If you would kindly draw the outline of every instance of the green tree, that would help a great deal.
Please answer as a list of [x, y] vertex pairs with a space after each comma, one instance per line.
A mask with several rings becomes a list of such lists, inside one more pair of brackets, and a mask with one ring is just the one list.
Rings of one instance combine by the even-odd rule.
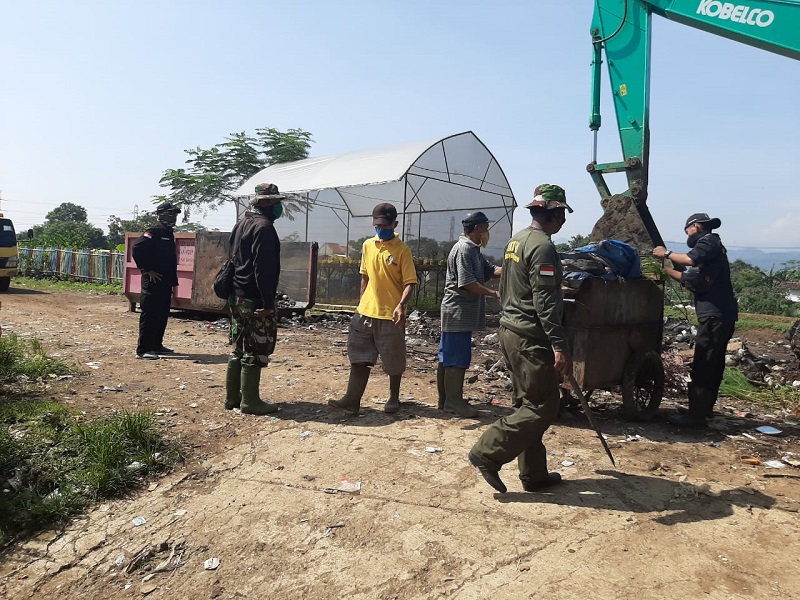
[[[312, 139], [311, 134], [301, 129], [289, 129], [283, 132], [273, 128], [258, 128], [253, 137], [243, 132], [230, 134], [223, 143], [218, 144], [209, 149], [197, 148], [184, 151], [190, 156], [186, 161], [187, 167], [165, 170], [159, 183], [169, 190], [167, 194], [156, 198], [156, 202], [167, 200], [183, 208], [183, 218], [188, 219], [192, 211], [199, 210], [204, 214], [234, 200], [233, 193], [249, 178], [264, 168], [274, 164], [299, 160], [307, 157]], [[299, 208], [296, 202], [285, 201], [285, 214], [292, 219], [291, 213]]]
[[24, 246], [45, 247], [56, 247], [80, 249], [108, 249], [108, 240], [102, 230], [87, 222], [87, 209], [69, 202], [61, 204], [46, 214], [44, 224], [32, 227], [33, 236], [30, 240], [26, 233], [22, 242]]
[[36, 247], [55, 247], [79, 249], [108, 249], [108, 241], [103, 231], [89, 223], [81, 222], [56, 222], [34, 227], [34, 236], [29, 245]]
[[66, 201], [45, 215], [46, 223], [55, 223], [66, 222], [87, 223], [87, 213], [86, 209], [78, 205]]
[[793, 316], [797, 310], [793, 303], [786, 297], [787, 291], [785, 283], [792, 280], [793, 270], [784, 270], [764, 272], [760, 269], [741, 260], [738, 260], [731, 264], [731, 276], [734, 292], [737, 297], [740, 310], [744, 312], [773, 315]]
[[413, 258], [432, 259], [443, 259], [447, 257], [452, 246], [455, 242], [449, 242], [441, 243], [434, 239], [425, 237], [417, 238], [411, 234], [406, 242], [412, 251]]
[[361, 238], [354, 240], [349, 240], [349, 246], [350, 250], [349, 257], [356, 259], [360, 259], [361, 257], [363, 244], [365, 241], [374, 237], [374, 235], [370, 236], [365, 236]]
[[571, 237], [569, 242], [556, 244], [556, 250], [559, 252], [567, 252], [587, 245], [591, 243], [590, 237], [578, 234]]
[[199, 223], [193, 222], [188, 222], [175, 227], [174, 230], [177, 232], [197, 232], [208, 231], [207, 227]]
[[125, 237], [125, 233], [134, 232], [143, 232], [154, 225], [158, 221], [155, 212], [142, 211], [137, 218], [126, 220], [113, 215], [108, 218], [108, 238], [109, 244], [113, 247], [117, 247], [124, 244]]

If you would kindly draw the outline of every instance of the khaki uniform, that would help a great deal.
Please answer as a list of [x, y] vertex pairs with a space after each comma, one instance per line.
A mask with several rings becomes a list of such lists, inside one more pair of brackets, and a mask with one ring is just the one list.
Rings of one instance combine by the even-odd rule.
[[506, 247], [500, 289], [503, 312], [500, 322], [500, 339], [502, 350], [512, 374], [514, 401], [522, 404], [514, 413], [497, 421], [488, 428], [471, 450], [489, 468], [498, 470], [504, 464], [518, 457], [519, 475], [523, 483], [537, 484], [547, 477], [546, 451], [542, 441], [543, 434], [556, 418], [560, 402], [559, 376], [554, 366], [554, 351], [568, 351], [562, 324], [563, 296], [561, 291], [562, 269], [559, 256], [548, 235], [538, 229], [528, 228], [514, 236]]

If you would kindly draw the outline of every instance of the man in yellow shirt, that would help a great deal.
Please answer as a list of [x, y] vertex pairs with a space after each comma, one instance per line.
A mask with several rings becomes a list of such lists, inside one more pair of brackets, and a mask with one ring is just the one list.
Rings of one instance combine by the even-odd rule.
[[327, 401], [332, 406], [358, 415], [361, 400], [369, 378], [370, 370], [380, 355], [383, 370], [389, 377], [390, 396], [383, 410], [387, 413], [396, 413], [399, 409], [399, 392], [402, 375], [406, 368], [405, 313], [411, 295], [418, 280], [410, 249], [394, 232], [398, 224], [396, 207], [388, 203], [381, 203], [374, 208], [372, 213], [376, 236], [365, 241], [362, 247], [360, 301], [349, 328], [348, 343], [348, 357], [351, 365], [347, 391], [341, 399]]

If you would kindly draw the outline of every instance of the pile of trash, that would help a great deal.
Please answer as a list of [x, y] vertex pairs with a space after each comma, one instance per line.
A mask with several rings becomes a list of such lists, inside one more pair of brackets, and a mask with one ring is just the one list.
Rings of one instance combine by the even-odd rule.
[[[755, 355], [748, 347], [745, 341], [739, 338], [733, 338], [728, 344], [725, 363], [727, 367], [736, 367], [749, 381], [757, 383], [765, 383], [769, 385], [790, 385], [795, 384], [784, 373], [786, 361], [780, 360], [764, 355]], [[697, 328], [684, 320], [668, 317], [664, 319], [663, 352], [668, 353], [687, 354], [687, 363], [696, 340]], [[667, 381], [677, 374], [665, 364], [667, 371]]]
[[786, 335], [786, 339], [789, 340], [789, 344], [793, 352], [799, 361], [800, 359], [800, 319], [798, 319], [790, 328]]
[[276, 307], [280, 309], [281, 308], [293, 308], [297, 306], [298, 302], [285, 293], [279, 292], [275, 296], [276, 302]]
[[564, 286], [575, 287], [581, 280], [591, 277], [598, 277], [608, 280], [614, 280], [618, 278], [631, 278], [638, 279], [642, 277], [641, 264], [638, 253], [635, 248], [624, 242], [612, 239], [606, 239], [560, 254], [565, 275], [563, 280]]

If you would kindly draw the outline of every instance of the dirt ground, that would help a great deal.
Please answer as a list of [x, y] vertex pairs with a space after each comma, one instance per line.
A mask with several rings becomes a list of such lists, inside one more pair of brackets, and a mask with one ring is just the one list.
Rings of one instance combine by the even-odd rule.
[[[479, 336], [466, 393], [480, 403], [485, 416], [474, 421], [449, 418], [436, 411], [434, 347], [430, 340], [416, 340], [401, 391], [404, 404], [396, 417], [381, 412], [389, 384], [380, 371], [373, 373], [359, 418], [345, 417], [326, 406], [326, 400], [341, 395], [347, 383], [346, 319], [282, 327], [273, 364], [263, 373], [262, 395], [282, 405], [276, 417], [253, 417], [222, 409], [227, 332], [213, 322], [184, 313], [172, 314], [165, 342], [178, 352], [167, 360], [145, 361], [134, 358], [138, 319], [122, 296], [82, 292], [42, 292], [14, 288], [2, 298], [2, 329], [42, 339], [52, 351], [81, 365], [84, 373], [72, 379], [49, 381], [45, 394], [91, 416], [122, 410], [155, 410], [163, 427], [188, 447], [188, 461], [127, 497], [93, 507], [63, 528], [21, 541], [0, 556], [0, 594], [7, 598], [293, 598], [410, 599], [437, 598], [667, 599], [800, 598], [800, 469], [748, 465], [741, 458], [754, 456], [763, 461], [800, 455], [799, 428], [791, 419], [722, 399], [715, 429], [701, 433], [676, 431], [662, 420], [680, 399], [665, 399], [661, 416], [648, 424], [622, 421], [618, 396], [597, 396], [595, 413], [618, 462], [615, 471], [582, 415], [565, 414], [546, 434], [550, 468], [561, 472], [566, 482], [548, 493], [523, 493], [513, 463], [501, 472], [511, 491], [495, 495], [466, 460], [467, 451], [488, 424], [512, 409], [502, 380], [486, 374], [484, 365], [498, 360], [499, 350]], [[779, 335], [751, 339], [751, 351], [783, 349]], [[754, 429], [765, 422], [784, 430], [782, 436], [765, 436]], [[362, 484], [358, 495], [337, 490], [345, 479]], [[204, 569], [204, 562], [215, 557], [221, 562], [215, 570]]]

